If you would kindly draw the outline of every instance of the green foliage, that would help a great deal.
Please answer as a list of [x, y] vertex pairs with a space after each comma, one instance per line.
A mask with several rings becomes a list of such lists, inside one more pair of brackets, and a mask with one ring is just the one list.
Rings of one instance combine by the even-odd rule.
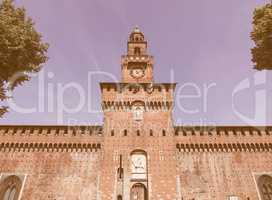
[[255, 9], [254, 13], [253, 22], [253, 30], [251, 33], [251, 37], [252, 39], [255, 43], [255, 47], [251, 50], [252, 56], [252, 60], [255, 64], [255, 69], [260, 70], [266, 69], [268, 70], [272, 70], [272, 4], [268, 4], [260, 8]]
[[[4, 101], [6, 98], [11, 98], [6, 95], [8, 90], [13, 90], [17, 86], [29, 80], [31, 73], [37, 73], [41, 68], [41, 64], [45, 63], [47, 59], [46, 53], [48, 48], [48, 44], [41, 41], [41, 35], [35, 30], [33, 21], [28, 17], [26, 16], [24, 8], [16, 8], [14, 5], [12, 0], [3, 0], [0, 6], [0, 101]], [[7, 111], [7, 107], [2, 106], [0, 109], [0, 117]]]

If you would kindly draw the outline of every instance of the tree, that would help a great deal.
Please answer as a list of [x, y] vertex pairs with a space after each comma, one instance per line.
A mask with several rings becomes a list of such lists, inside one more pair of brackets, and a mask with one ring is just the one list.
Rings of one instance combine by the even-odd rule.
[[[41, 64], [45, 63], [48, 59], [46, 55], [48, 47], [48, 43], [43, 43], [41, 39], [42, 37], [35, 29], [34, 24], [31, 18], [27, 17], [24, 8], [16, 8], [13, 3], [13, 0], [3, 0], [0, 6], [0, 102], [12, 97], [7, 95], [7, 92], [12, 90], [19, 85], [21, 85], [26, 81], [30, 80], [31, 74], [39, 72], [41, 68]], [[0, 117], [8, 111], [8, 107], [2, 105], [0, 108]]]
[[255, 9], [254, 13], [253, 22], [253, 30], [251, 33], [251, 37], [255, 44], [255, 47], [251, 49], [252, 56], [252, 60], [255, 64], [254, 68], [258, 70], [262, 70], [266, 69], [268, 70], [272, 70], [272, 2], [271, 4], [267, 4], [264, 6], [260, 8]]

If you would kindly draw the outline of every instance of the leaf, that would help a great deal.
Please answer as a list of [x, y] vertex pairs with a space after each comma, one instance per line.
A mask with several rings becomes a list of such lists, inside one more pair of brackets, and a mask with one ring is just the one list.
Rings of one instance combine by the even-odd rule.
[[[0, 6], [0, 100], [3, 100], [7, 98], [5, 94], [8, 90], [12, 90], [30, 79], [29, 74], [39, 72], [42, 66], [42, 64], [46, 62], [48, 58], [46, 55], [49, 45], [42, 41], [42, 36], [35, 30], [34, 23], [31, 18], [26, 16], [26, 12], [24, 8], [16, 8], [14, 5], [12, 0], [3, 0]], [[2, 107], [2, 113], [4, 113], [8, 110]], [[8, 85], [10, 87], [4, 87]], [[0, 117], [1, 116], [1, 111], [0, 110]]]

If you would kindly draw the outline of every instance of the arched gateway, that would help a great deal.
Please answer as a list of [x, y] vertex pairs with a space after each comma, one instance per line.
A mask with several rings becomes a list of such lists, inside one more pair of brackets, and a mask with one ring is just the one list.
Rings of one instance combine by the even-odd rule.
[[145, 200], [149, 199], [147, 197], [147, 190], [144, 184], [138, 183], [137, 183], [133, 185], [130, 192], [130, 200]]

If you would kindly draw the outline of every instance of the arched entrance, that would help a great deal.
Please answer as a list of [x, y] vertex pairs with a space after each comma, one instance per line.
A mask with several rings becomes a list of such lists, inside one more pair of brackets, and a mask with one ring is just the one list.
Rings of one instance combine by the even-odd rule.
[[272, 177], [267, 175], [261, 175], [263, 176], [259, 177], [258, 182], [258, 188], [260, 193], [261, 199], [262, 200], [272, 200]]
[[137, 183], [133, 185], [131, 189], [130, 196], [130, 200], [147, 200], [147, 190], [144, 184], [138, 183]]

